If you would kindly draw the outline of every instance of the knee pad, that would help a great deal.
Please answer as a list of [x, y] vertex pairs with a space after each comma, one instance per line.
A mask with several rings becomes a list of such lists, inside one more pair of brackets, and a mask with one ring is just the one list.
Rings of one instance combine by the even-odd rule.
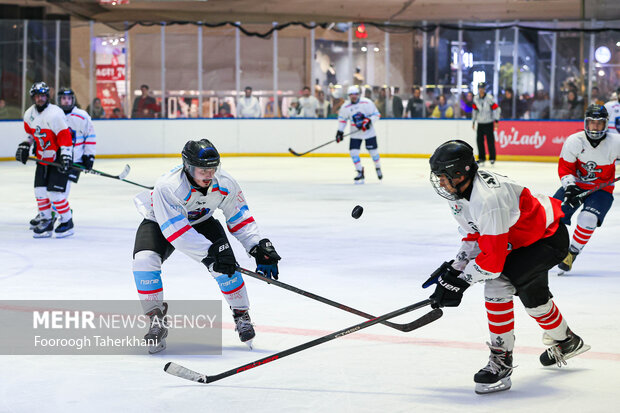
[[162, 290], [163, 286], [161, 278], [161, 257], [153, 251], [141, 251], [136, 253], [133, 260], [133, 270], [134, 278], [138, 292], [149, 294], [155, 293]]
[[516, 289], [508, 279], [508, 278], [502, 275], [494, 279], [486, 280], [484, 289], [485, 299], [486, 301], [495, 302], [506, 302], [512, 300], [512, 297], [516, 294]]
[[35, 197], [38, 198], [48, 198], [47, 188], [44, 186], [40, 187], [35, 187], [34, 189]]
[[579, 213], [577, 220], [577, 224], [583, 228], [590, 230], [595, 230], [598, 225], [598, 217], [594, 213], [584, 210]]

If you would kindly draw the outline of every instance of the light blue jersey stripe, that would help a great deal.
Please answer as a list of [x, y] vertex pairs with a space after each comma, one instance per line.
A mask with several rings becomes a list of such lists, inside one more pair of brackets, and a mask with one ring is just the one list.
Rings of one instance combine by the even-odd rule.
[[249, 210], [248, 206], [246, 205], [245, 205], [241, 207], [239, 212], [232, 217], [226, 222], [231, 223], [239, 219], [243, 216], [244, 212]]
[[169, 226], [185, 218], [184, 215], [181, 214], [177, 216], [170, 219], [160, 226], [161, 230], [162, 231], [163, 231]]

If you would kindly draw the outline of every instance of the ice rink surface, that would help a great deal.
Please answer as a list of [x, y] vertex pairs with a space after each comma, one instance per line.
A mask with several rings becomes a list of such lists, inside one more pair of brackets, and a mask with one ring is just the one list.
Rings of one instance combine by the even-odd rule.
[[[537, 358], [544, 349], [541, 329], [525, 312], [521, 303], [515, 299], [516, 333], [515, 365], [512, 390], [484, 396], [474, 394], [473, 375], [488, 362], [488, 336], [482, 284], [469, 288], [460, 307], [446, 309], [443, 319], [409, 334], [378, 325], [206, 386], [164, 374], [162, 367], [170, 360], [205, 374], [216, 374], [362, 321], [356, 316], [246, 276], [252, 318], [258, 331], [253, 352], [239, 342], [229, 310], [225, 307], [222, 356], [168, 356], [165, 351], [155, 356], [0, 356], [0, 412], [179, 412], [188, 411], [257, 413], [262, 412], [591, 412], [614, 411], [620, 406], [620, 336], [619, 321], [620, 274], [617, 235], [620, 231], [620, 205], [614, 203], [603, 227], [597, 230], [568, 276], [550, 275], [550, 285], [557, 304], [572, 329], [593, 347], [590, 351], [568, 361], [566, 368], [542, 367]], [[366, 185], [353, 186], [354, 172], [349, 158], [260, 158], [224, 157], [221, 165], [239, 181], [263, 235], [270, 238], [283, 258], [280, 267], [282, 281], [370, 313], [379, 315], [427, 298], [433, 292], [420, 287], [430, 273], [456, 253], [461, 238], [445, 200], [436, 195], [428, 180], [428, 159], [383, 159], [384, 181], [377, 181], [370, 159], [362, 158], [366, 168]], [[141, 219], [131, 201], [141, 188], [109, 179], [85, 175], [73, 189], [69, 201], [74, 212], [75, 236], [65, 239], [33, 239], [26, 223], [37, 213], [32, 187], [34, 166], [0, 162], [0, 299], [138, 299], [130, 264], [135, 231]], [[176, 251], [162, 268], [166, 299], [221, 299], [220, 289], [203, 266]], [[559, 185], [555, 163], [499, 163], [493, 169], [540, 193], [553, 194]], [[128, 179], [147, 184], [180, 162], [180, 158], [97, 160], [96, 169], [116, 174], [127, 162], [133, 167]], [[255, 268], [236, 240], [231, 240], [241, 266]], [[351, 218], [351, 209], [358, 204], [366, 209], [359, 221]], [[422, 309], [392, 321], [407, 322], [423, 314]]]

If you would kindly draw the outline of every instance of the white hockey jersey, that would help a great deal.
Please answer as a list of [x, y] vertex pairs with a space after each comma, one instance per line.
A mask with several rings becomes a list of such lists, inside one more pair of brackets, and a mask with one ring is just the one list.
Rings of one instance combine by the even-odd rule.
[[[582, 131], [569, 136], [563, 145], [558, 165], [558, 172], [562, 184], [565, 188], [570, 184], [576, 183], [580, 188], [588, 190], [599, 184], [612, 181], [615, 177], [615, 161], [620, 158], [620, 134], [608, 133], [596, 148], [592, 147], [587, 138], [584, 131]], [[602, 189], [613, 194], [614, 185], [610, 185]]]
[[70, 113], [66, 115], [66, 121], [71, 131], [73, 143], [73, 158], [74, 162], [81, 162], [82, 156], [85, 155], [96, 155], [96, 136], [91, 118], [85, 110], [74, 107]]
[[609, 116], [608, 133], [620, 134], [620, 101], [614, 100], [615, 101], [610, 101], [605, 104], [605, 108], [607, 109]]
[[[374, 126], [375, 122], [380, 119], [380, 113], [372, 101], [364, 97], [360, 97], [358, 102], [354, 104], [349, 100], [345, 101], [338, 114], [338, 122], [339, 120], [338, 130], [343, 132], [348, 121], [351, 121], [351, 138], [356, 139], [364, 139], [376, 137], [376, 132]], [[369, 118], [372, 122], [369, 129], [365, 131], [357, 128], [354, 123], [353, 118], [355, 114], [360, 114], [364, 117]]]
[[511, 250], [527, 246], [554, 234], [558, 227], [560, 219], [563, 215], [560, 201], [545, 195], [531, 194], [529, 189], [518, 184], [504, 176], [479, 169], [474, 179], [470, 199], [461, 199], [449, 202], [453, 214], [460, 227], [462, 233], [466, 236], [453, 266], [464, 272], [459, 276], [470, 283], [496, 278], [501, 275], [507, 257]]
[[26, 139], [31, 143], [36, 143], [36, 154], [38, 159], [49, 161], [55, 161], [57, 151], [68, 155], [72, 153], [72, 142], [70, 130], [66, 122], [64, 113], [61, 108], [53, 104], [49, 104], [42, 112], [38, 112], [34, 104], [24, 113], [24, 128], [27, 135]]
[[193, 229], [192, 225], [198, 224], [210, 218], [218, 207], [223, 212], [229, 232], [236, 237], [248, 252], [253, 247], [261, 240], [257, 225], [250, 212], [238, 183], [228, 173], [218, 168], [206, 195], [193, 188], [190, 184], [181, 165], [160, 177], [157, 181], [152, 191], [144, 191], [135, 197], [134, 202], [139, 212], [147, 219], [157, 222], [165, 238], [176, 248], [195, 260], [200, 261], [207, 256], [208, 249], [212, 244], [208, 239]]

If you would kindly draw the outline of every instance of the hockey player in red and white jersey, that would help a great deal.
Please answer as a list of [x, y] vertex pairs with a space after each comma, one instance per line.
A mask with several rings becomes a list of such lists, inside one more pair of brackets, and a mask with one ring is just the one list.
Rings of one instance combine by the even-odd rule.
[[554, 302], [548, 286], [548, 270], [562, 261], [568, 249], [568, 231], [560, 221], [562, 214], [560, 201], [544, 195], [534, 195], [528, 189], [501, 175], [478, 169], [471, 146], [461, 140], [452, 140], [439, 146], [430, 159], [431, 181], [437, 193], [449, 201], [449, 205], [464, 237], [455, 261], [445, 262], [423, 285], [424, 289], [437, 282], [435, 291], [430, 297], [433, 307], [455, 307], [460, 304], [464, 291], [475, 282], [484, 282], [485, 302], [491, 341], [489, 345], [491, 352], [488, 365], [475, 374], [476, 392], [481, 394], [510, 389], [511, 385], [512, 359], [515, 338], [514, 331], [513, 297], [517, 294], [527, 312], [543, 328], [543, 344], [550, 346], [540, 357], [540, 362], [545, 366], [566, 364], [566, 360], [589, 349], [580, 337], [573, 333]]
[[616, 90], [616, 100], [611, 100], [604, 105], [607, 111], [609, 116], [608, 129], [608, 133], [620, 134], [620, 85]]
[[344, 130], [348, 122], [351, 121], [351, 130], [349, 151], [358, 175], [353, 179], [356, 184], [364, 184], [364, 169], [361, 164], [360, 151], [362, 140], [364, 140], [367, 149], [374, 163], [378, 179], [383, 178], [380, 162], [380, 158], [374, 125], [380, 118], [380, 113], [373, 102], [366, 98], [360, 96], [360, 91], [358, 86], [352, 86], [348, 88], [349, 100], [345, 101], [338, 114], [338, 130], [336, 134], [336, 142], [338, 143], [342, 141], [344, 137]]
[[584, 123], [584, 131], [576, 133], [568, 137], [563, 146], [560, 156], [558, 168], [560, 180], [562, 185], [554, 195], [556, 199], [563, 200], [562, 209], [565, 215], [562, 222], [570, 227], [572, 217], [583, 203], [583, 207], [577, 218], [577, 225], [570, 243], [569, 251], [562, 263], [557, 266], [563, 272], [570, 271], [577, 256], [588, 242], [597, 227], [601, 225], [614, 200], [613, 196], [614, 184], [608, 185], [587, 195], [583, 192], [614, 181], [615, 175], [615, 161], [620, 158], [620, 135], [607, 132], [608, 118], [608, 112], [604, 106], [594, 104], [587, 107]]
[[68, 174], [72, 161], [72, 154], [73, 148], [70, 130], [66, 122], [64, 113], [59, 107], [49, 102], [49, 87], [43, 82], [35, 82], [29, 91], [34, 104], [24, 113], [24, 127], [27, 135], [26, 140], [19, 144], [16, 154], [16, 159], [25, 164], [28, 159], [31, 146], [35, 144], [37, 159], [48, 161], [55, 161], [61, 164], [61, 168], [37, 163], [34, 186], [39, 213], [31, 223], [34, 238], [44, 238], [52, 236], [55, 218], [52, 214], [52, 207], [60, 216], [60, 223], [54, 232], [58, 239], [72, 234], [72, 213], [65, 195], [68, 183]]
[[188, 141], [182, 150], [183, 164], [160, 177], [152, 191], [146, 191], [135, 197], [135, 204], [144, 218], [137, 231], [133, 255], [133, 274], [144, 311], [153, 321], [145, 339], [157, 341], [157, 345], [148, 349], [151, 354], [164, 350], [167, 331], [158, 320], [165, 316], [168, 306], [163, 300], [163, 286], [161, 276], [161, 266], [174, 250], [178, 249], [194, 260], [203, 263], [216, 281], [233, 314], [240, 340], [251, 347], [255, 332], [250, 319], [248, 294], [241, 274], [237, 270], [237, 264], [223, 227], [212, 215], [219, 208], [226, 219], [228, 230], [256, 260], [257, 271], [278, 280], [278, 262], [280, 258], [270, 240], [261, 236], [241, 190], [235, 179], [220, 168], [220, 154], [208, 139], [197, 141]]

